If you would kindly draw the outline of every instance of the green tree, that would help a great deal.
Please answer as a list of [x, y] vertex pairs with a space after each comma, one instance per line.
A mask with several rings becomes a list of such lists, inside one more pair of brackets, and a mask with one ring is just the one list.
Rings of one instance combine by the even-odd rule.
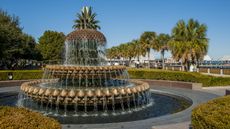
[[157, 38], [157, 45], [158, 43], [157, 47], [158, 45], [157, 51], [159, 51], [161, 55], [162, 65], [163, 70], [165, 67], [165, 63], [164, 59], [165, 51], [169, 50], [168, 49], [168, 44], [170, 40], [170, 36], [168, 34], [164, 34], [162, 33], [158, 35]]
[[172, 32], [172, 39], [169, 44], [169, 46], [171, 50], [173, 58], [177, 60], [181, 60], [182, 62], [183, 67], [185, 67], [187, 71], [190, 63], [194, 63], [199, 61], [203, 59], [204, 55], [207, 54], [208, 48], [208, 44], [207, 31], [207, 27], [205, 24], [201, 24], [197, 21], [192, 19], [190, 19], [187, 24], [182, 20], [179, 21], [173, 29]]
[[37, 48], [37, 44], [35, 40], [32, 36], [25, 34], [24, 33], [23, 40], [24, 43], [22, 49], [23, 47], [23, 59], [29, 59], [36, 60], [40, 60], [42, 59], [42, 55], [41, 54]]
[[92, 7], [83, 7], [81, 11], [81, 13], [77, 13], [77, 18], [74, 22], [75, 24], [73, 26], [74, 29], [96, 29], [94, 30], [100, 29], [100, 26], [98, 25], [99, 21], [95, 19], [97, 14], [92, 12]]
[[[155, 32], [145, 32], [141, 35], [140, 40], [142, 47], [148, 55], [148, 60], [150, 60], [150, 54], [150, 52], [151, 48], [155, 50], [157, 50], [158, 46], [157, 45], [156, 39], [157, 35]], [[149, 62], [148, 66], [149, 65], [150, 68], [150, 61]]]
[[22, 59], [29, 59], [27, 60], [33, 59], [37, 59], [33, 57], [40, 54], [35, 49], [35, 41], [32, 36], [30, 36], [22, 32], [22, 29], [19, 24], [19, 19], [18, 17], [9, 15], [6, 11], [0, 10], [0, 63], [1, 67], [5, 67], [9, 69], [10, 69], [15, 66], [17, 66], [19, 61]]
[[132, 53], [133, 52], [135, 56], [136, 58], [137, 56], [137, 60], [140, 61], [140, 59], [139, 59], [142, 54], [143, 56], [145, 52], [143, 51], [145, 51], [141, 46], [141, 42], [138, 40], [133, 40], [130, 42], [132, 42], [134, 46], [133, 47]]
[[39, 41], [38, 48], [41, 53], [44, 60], [61, 60], [63, 51], [63, 48], [65, 40], [65, 35], [61, 32], [59, 32], [48, 30], [43, 33], [43, 34], [39, 39]]

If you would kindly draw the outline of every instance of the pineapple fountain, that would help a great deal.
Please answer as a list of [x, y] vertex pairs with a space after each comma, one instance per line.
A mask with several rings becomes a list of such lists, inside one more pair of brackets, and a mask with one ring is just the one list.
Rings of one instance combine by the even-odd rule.
[[151, 104], [151, 99], [149, 91], [149, 86], [147, 83], [135, 80], [129, 80], [129, 76], [125, 67], [123, 66], [107, 66], [105, 53], [106, 39], [102, 33], [96, 30], [90, 29], [78, 29], [67, 35], [65, 43], [65, 59], [63, 65], [47, 65], [44, 69], [44, 74], [42, 79], [23, 83], [20, 88], [21, 90], [19, 106], [42, 112], [46, 114], [50, 114], [58, 116], [79, 116], [104, 115], [108, 115], [113, 114], [113, 115], [130, 113], [141, 110]]

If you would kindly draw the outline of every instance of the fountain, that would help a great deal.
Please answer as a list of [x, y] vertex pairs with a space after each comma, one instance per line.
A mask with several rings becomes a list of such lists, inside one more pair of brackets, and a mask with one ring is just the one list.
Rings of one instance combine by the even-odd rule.
[[96, 30], [90, 29], [78, 29], [67, 35], [65, 43], [65, 59], [63, 65], [47, 65], [44, 69], [44, 74], [42, 79], [23, 83], [21, 86], [20, 100], [18, 105], [26, 108], [42, 112], [46, 114], [57, 116], [72, 116], [76, 117], [83, 116], [92, 116], [102, 115], [107, 116], [111, 114], [115, 115], [120, 114], [120, 115], [141, 110], [151, 104], [151, 99], [148, 84], [144, 82], [135, 80], [129, 80], [129, 76], [125, 67], [126, 66], [107, 66], [105, 53], [106, 39], [102, 33]]

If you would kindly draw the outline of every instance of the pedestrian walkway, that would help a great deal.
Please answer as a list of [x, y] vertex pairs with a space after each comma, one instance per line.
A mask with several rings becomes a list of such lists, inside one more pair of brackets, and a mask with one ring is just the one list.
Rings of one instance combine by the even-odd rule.
[[229, 90], [230, 90], [230, 86], [217, 86], [213, 87], [204, 87], [200, 90], [202, 91], [214, 94], [221, 96], [224, 96], [226, 93], [227, 88]]
[[173, 124], [164, 125], [158, 126], [155, 127], [154, 125], [152, 128], [153, 129], [189, 129], [190, 125], [191, 122], [189, 121], [185, 121], [187, 122], [184, 122]]
[[220, 74], [207, 73], [202, 73], [200, 74], [213, 76], [220, 77], [230, 77], [230, 75]]

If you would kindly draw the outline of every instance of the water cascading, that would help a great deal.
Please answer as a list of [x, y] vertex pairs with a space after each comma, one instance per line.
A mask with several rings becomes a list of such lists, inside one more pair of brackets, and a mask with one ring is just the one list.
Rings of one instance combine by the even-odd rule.
[[44, 74], [42, 79], [23, 83], [21, 86], [21, 90], [19, 106], [42, 112], [46, 114], [66, 116], [70, 115], [73, 116], [96, 116], [101, 114], [106, 116], [110, 114], [115, 115], [120, 114], [131, 113], [135, 111], [141, 110], [150, 105], [149, 85], [147, 83], [135, 80], [130, 80], [125, 66], [107, 66], [105, 53], [106, 43], [106, 38], [101, 32], [90, 29], [79, 29], [81, 30], [76, 30], [67, 35], [65, 43], [65, 59], [63, 65], [47, 65], [44, 69]]

